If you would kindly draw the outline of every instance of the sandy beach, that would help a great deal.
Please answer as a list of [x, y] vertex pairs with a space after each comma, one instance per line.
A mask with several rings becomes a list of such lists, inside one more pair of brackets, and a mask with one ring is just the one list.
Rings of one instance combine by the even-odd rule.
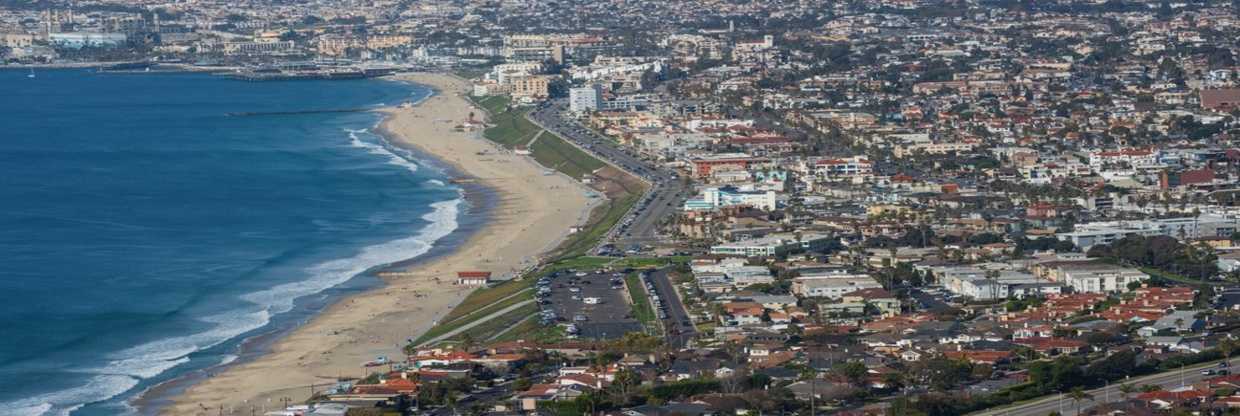
[[377, 356], [403, 357], [400, 348], [406, 339], [418, 337], [461, 301], [472, 289], [454, 285], [455, 271], [484, 270], [505, 278], [534, 264], [540, 255], [555, 247], [567, 236], [570, 227], [584, 222], [594, 201], [586, 196], [587, 188], [564, 175], [544, 175], [545, 169], [527, 157], [515, 155], [482, 138], [480, 132], [459, 132], [454, 129], [473, 112], [478, 119], [485, 114], [462, 97], [470, 86], [464, 81], [447, 75], [419, 74], [401, 77], [434, 88], [440, 92], [412, 108], [389, 108], [383, 127], [394, 140], [448, 163], [497, 193], [490, 220], [455, 251], [410, 267], [397, 277], [387, 277], [385, 286], [341, 301], [273, 345], [270, 352], [256, 359], [226, 369], [185, 390], [163, 413], [173, 415], [209, 415], [228, 414], [250, 414], [251, 406], [273, 410], [285, 397], [297, 404], [311, 396], [311, 385], [332, 385], [338, 377], [360, 377], [367, 373], [360, 364]]

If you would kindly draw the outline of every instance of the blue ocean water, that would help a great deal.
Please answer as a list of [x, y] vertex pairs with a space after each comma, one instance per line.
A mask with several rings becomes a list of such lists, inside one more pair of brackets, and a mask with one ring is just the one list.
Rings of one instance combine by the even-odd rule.
[[28, 78], [25, 71], [0, 71], [0, 410], [22, 414], [109, 415], [133, 411], [125, 402], [151, 386], [181, 374], [233, 360], [240, 339], [262, 331], [299, 302], [316, 297], [373, 267], [421, 255], [456, 228], [461, 193], [445, 177], [370, 133], [380, 116], [367, 112], [243, 116], [230, 113], [360, 108], [424, 98], [430, 90], [414, 85], [378, 80], [247, 83], [203, 74], [103, 74], [80, 70], [53, 70]]

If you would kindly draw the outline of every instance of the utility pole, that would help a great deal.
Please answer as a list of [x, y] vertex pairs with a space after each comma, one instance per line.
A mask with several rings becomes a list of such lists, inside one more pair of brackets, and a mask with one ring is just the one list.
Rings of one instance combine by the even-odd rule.
[[811, 395], [810, 393], [811, 401], [811, 416], [816, 416], [816, 406], [815, 402], [816, 396], [816, 389], [817, 369], [814, 369], [814, 374], [811, 380]]

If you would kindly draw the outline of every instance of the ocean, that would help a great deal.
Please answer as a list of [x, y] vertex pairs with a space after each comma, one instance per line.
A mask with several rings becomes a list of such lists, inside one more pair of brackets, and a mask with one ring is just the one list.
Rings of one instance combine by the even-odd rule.
[[431, 91], [420, 86], [384, 80], [245, 82], [204, 74], [115, 74], [71, 69], [38, 71], [34, 79], [26, 71], [0, 70], [0, 413], [23, 415], [110, 415], [136, 412], [129, 401], [154, 386], [177, 377], [236, 360], [243, 339], [292, 327], [333, 300], [380, 284], [367, 271], [450, 245], [467, 204], [444, 170], [386, 142], [373, 132], [381, 116], [372, 112], [295, 112], [366, 108], [424, 99]]

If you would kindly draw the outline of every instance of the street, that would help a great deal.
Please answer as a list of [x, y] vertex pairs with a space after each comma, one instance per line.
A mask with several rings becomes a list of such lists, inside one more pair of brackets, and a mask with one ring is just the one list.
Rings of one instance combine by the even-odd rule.
[[[1081, 413], [1085, 413], [1089, 408], [1103, 403], [1123, 401], [1124, 393], [1120, 391], [1120, 385], [1127, 384], [1137, 388], [1147, 385], [1156, 385], [1166, 389], [1172, 389], [1192, 384], [1214, 376], [1201, 375], [1202, 369], [1215, 367], [1218, 362], [1214, 361], [1176, 370], [1154, 374], [1111, 384], [1106, 387], [1087, 391], [1091, 397], [1080, 402]], [[1056, 394], [1017, 405], [987, 410], [970, 414], [974, 416], [1042, 416], [1052, 412], [1059, 412], [1063, 415], [1077, 415], [1077, 404], [1066, 394]], [[1238, 360], [1233, 359], [1230, 364], [1234, 367]]]
[[663, 301], [666, 308], [667, 318], [663, 320], [666, 338], [669, 345], [679, 348], [685, 347], [695, 334], [695, 328], [680, 298], [675, 291], [669, 275], [669, 269], [661, 269], [651, 273], [650, 279], [657, 293]]
[[597, 157], [614, 166], [642, 179], [650, 185], [650, 189], [608, 235], [607, 242], [614, 244], [622, 251], [630, 246], [648, 244], [661, 240], [657, 234], [659, 221], [678, 209], [687, 195], [689, 187], [676, 177], [675, 173], [657, 166], [625, 151], [616, 143], [583, 126], [567, 112], [565, 99], [554, 99], [528, 113], [529, 120], [544, 129], [556, 134], [584, 151]]

